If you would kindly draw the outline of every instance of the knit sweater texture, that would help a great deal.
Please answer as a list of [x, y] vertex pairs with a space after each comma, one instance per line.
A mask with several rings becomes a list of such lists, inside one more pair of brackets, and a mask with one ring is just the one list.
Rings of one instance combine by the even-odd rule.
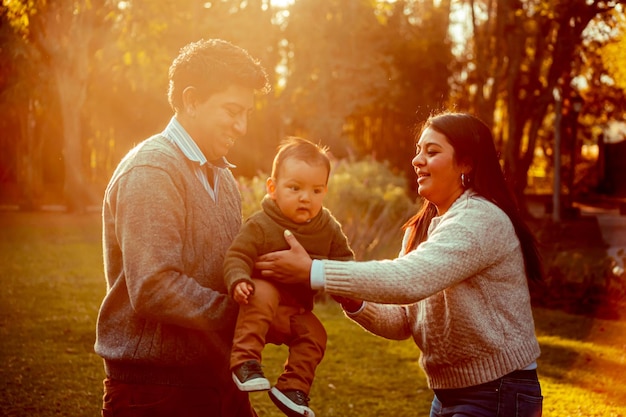
[[[295, 223], [283, 215], [275, 201], [266, 195], [261, 203], [262, 209], [249, 217], [229, 249], [224, 264], [224, 274], [226, 286], [231, 297], [236, 285], [244, 280], [254, 286], [252, 278], [261, 278], [259, 271], [254, 268], [254, 264], [259, 256], [271, 252], [290, 249], [284, 237], [284, 230], [289, 229], [313, 259], [353, 260], [354, 256], [340, 224], [324, 206], [317, 215], [307, 223]], [[316, 291], [312, 291], [309, 285], [295, 284], [283, 284], [275, 283], [281, 292], [285, 291], [293, 297], [298, 305], [309, 311], [313, 309], [313, 302]]]
[[[500, 208], [468, 189], [444, 215], [434, 218], [429, 227], [427, 240], [405, 255], [404, 248], [397, 259], [365, 262], [345, 262], [323, 261], [326, 279], [325, 290], [332, 294], [371, 301], [365, 303], [362, 311], [350, 317], [366, 329], [385, 338], [400, 340], [412, 337], [421, 351], [419, 362], [426, 374], [429, 387], [434, 389], [461, 388], [489, 382], [530, 364], [538, 358], [540, 351], [536, 337], [524, 262], [520, 244], [509, 218]], [[409, 230], [403, 239], [406, 244]]]
[[194, 173], [194, 166], [173, 142], [157, 134], [136, 146], [121, 162], [114, 173], [106, 190], [103, 205], [103, 249], [107, 291], [98, 316], [95, 350], [104, 360], [108, 375], [125, 381], [179, 384], [184, 385], [189, 383], [220, 384], [220, 379], [229, 377], [228, 360], [238, 306], [228, 297], [223, 277], [222, 267], [226, 251], [241, 226], [241, 199], [236, 182], [230, 170], [221, 168], [217, 201], [213, 201]]

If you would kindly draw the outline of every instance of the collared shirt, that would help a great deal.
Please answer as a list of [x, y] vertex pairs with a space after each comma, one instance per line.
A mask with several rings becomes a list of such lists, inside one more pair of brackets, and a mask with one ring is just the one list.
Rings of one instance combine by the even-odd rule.
[[[229, 163], [224, 156], [214, 161], [208, 161], [191, 136], [186, 131], [174, 115], [163, 132], [162, 135], [177, 145], [186, 157], [191, 161], [197, 163], [195, 171], [196, 176], [203, 185], [213, 200], [217, 201], [219, 182], [218, 169], [233, 168], [236, 166]], [[212, 175], [212, 180], [209, 180], [208, 175]]]

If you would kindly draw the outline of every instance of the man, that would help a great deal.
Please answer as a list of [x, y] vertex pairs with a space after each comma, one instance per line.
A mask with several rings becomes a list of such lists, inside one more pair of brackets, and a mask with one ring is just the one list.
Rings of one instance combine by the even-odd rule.
[[262, 66], [244, 50], [223, 40], [212, 39], [195, 42], [183, 47], [169, 69], [169, 102], [175, 114], [163, 132], [145, 140], [127, 154], [115, 171], [106, 190], [103, 205], [103, 248], [107, 292], [99, 312], [95, 350], [104, 360], [106, 375], [104, 382], [103, 416], [198, 416], [243, 417], [256, 416], [246, 394], [236, 389], [229, 372], [229, 355], [237, 309], [226, 293], [222, 272], [224, 255], [241, 225], [241, 197], [225, 156], [236, 140], [246, 133], [248, 114], [254, 106], [254, 95], [269, 92], [268, 78]]

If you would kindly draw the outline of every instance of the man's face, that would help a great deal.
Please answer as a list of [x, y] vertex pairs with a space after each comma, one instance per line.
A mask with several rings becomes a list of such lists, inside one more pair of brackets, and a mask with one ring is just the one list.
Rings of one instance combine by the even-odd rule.
[[183, 125], [209, 161], [226, 156], [229, 150], [234, 144], [236, 140], [245, 135], [247, 128], [247, 118], [254, 105], [254, 90], [236, 85], [232, 85], [223, 91], [213, 94], [206, 100], [202, 102], [197, 101], [194, 103], [192, 116], [185, 117]]

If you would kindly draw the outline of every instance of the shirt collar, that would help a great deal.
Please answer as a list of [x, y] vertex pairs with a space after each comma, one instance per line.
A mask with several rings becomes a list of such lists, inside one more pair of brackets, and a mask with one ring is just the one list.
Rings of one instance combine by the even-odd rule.
[[227, 161], [225, 157], [218, 158], [217, 160], [209, 161], [207, 159], [191, 136], [186, 131], [174, 115], [162, 133], [163, 136], [178, 146], [185, 156], [192, 162], [196, 162], [201, 166], [205, 164], [219, 168], [235, 168], [236, 166]]

